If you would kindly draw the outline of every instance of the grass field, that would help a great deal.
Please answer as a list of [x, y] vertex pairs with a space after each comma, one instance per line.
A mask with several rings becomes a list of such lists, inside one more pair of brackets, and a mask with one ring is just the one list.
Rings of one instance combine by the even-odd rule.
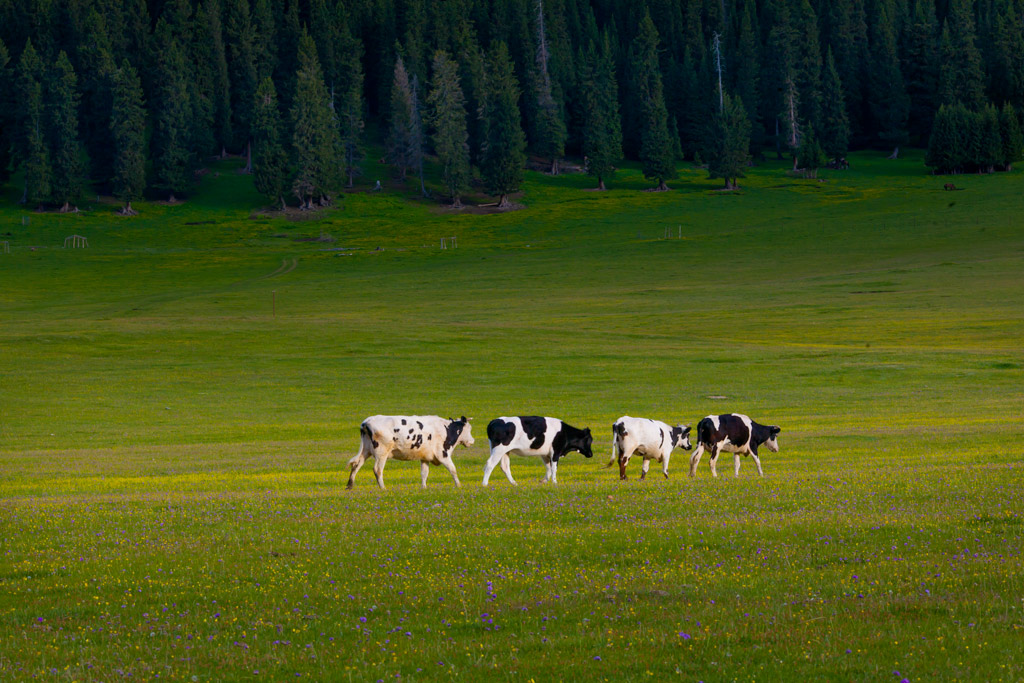
[[[488, 215], [459, 214], [395, 191], [346, 195], [341, 208], [301, 222], [253, 213], [262, 203], [233, 160], [217, 165], [192, 198], [177, 206], [141, 203], [142, 217], [123, 220], [102, 202], [77, 215], [20, 213], [9, 185], [0, 202], [0, 322], [0, 680], [97, 680], [292, 680], [1004, 680], [1024, 680], [1024, 391], [1024, 198], [1020, 173], [957, 177], [963, 192], [944, 192], [916, 154], [894, 163], [865, 152], [823, 182], [792, 178], [776, 163], [756, 168], [740, 193], [724, 194], [698, 170], [687, 168], [671, 193], [639, 192], [649, 184], [629, 168], [603, 193], [588, 192], [589, 178], [528, 174], [521, 211]], [[665, 478], [619, 481], [607, 462], [612, 421], [623, 413], [694, 424], [705, 414], [733, 411], [782, 426], [780, 454], [765, 454], [763, 480], [748, 461], [736, 480], [727, 454], [714, 481], [704, 458], [696, 480], [686, 477], [687, 453], [677, 452]], [[456, 455], [462, 490], [439, 468], [421, 491], [418, 466], [390, 463], [382, 493], [365, 467], [351, 492], [343, 490], [361, 419], [374, 413], [469, 414], [478, 443]], [[562, 461], [557, 488], [540, 485], [540, 461], [514, 458], [515, 490], [496, 472], [489, 490], [479, 487], [489, 418], [512, 414], [553, 415], [595, 432], [595, 458]], [[89, 249], [60, 248], [71, 233], [88, 237]], [[459, 248], [439, 250], [440, 238], [453, 235]]]

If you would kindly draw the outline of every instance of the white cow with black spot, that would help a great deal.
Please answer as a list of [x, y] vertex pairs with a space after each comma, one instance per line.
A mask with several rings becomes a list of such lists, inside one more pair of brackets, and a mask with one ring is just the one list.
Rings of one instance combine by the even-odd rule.
[[464, 416], [457, 420], [448, 419], [437, 416], [393, 416], [375, 415], [364, 420], [360, 426], [361, 444], [358, 454], [349, 460], [350, 474], [346, 488], [352, 489], [355, 476], [368, 457], [374, 457], [374, 474], [380, 488], [384, 489], [383, 472], [386, 461], [390, 458], [402, 461], [419, 461], [421, 465], [421, 484], [425, 489], [430, 465], [443, 465], [451, 474], [457, 487], [461, 485], [452, 458], [453, 451], [457, 445], [472, 446], [474, 441], [468, 419]]
[[642, 456], [641, 481], [645, 478], [652, 460], [661, 463], [664, 476], [668, 478], [668, 467], [671, 453], [674, 448], [691, 449], [689, 436], [691, 429], [688, 425], [671, 426], [663, 422], [645, 418], [622, 416], [612, 425], [613, 437], [612, 457], [605, 467], [610, 467], [618, 461], [620, 480], [626, 480], [626, 467], [631, 456], [635, 453]]
[[763, 472], [758, 454], [758, 447], [763, 444], [772, 452], [779, 452], [777, 437], [781, 430], [779, 426], [761, 425], [745, 415], [733, 413], [715, 416], [709, 415], [700, 421], [697, 428], [697, 445], [690, 461], [690, 476], [694, 477], [702, 454], [706, 448], [710, 453], [710, 464], [712, 475], [717, 478], [716, 462], [719, 454], [723, 451], [734, 453], [735, 477], [739, 475], [741, 455], [748, 455], [753, 459], [759, 474], [763, 477]]

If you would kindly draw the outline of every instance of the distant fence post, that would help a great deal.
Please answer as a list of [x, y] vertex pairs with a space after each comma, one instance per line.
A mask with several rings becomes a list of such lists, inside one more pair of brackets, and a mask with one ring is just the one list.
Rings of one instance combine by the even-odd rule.
[[64, 244], [64, 248], [74, 248], [85, 248], [89, 247], [87, 238], [77, 235], [72, 235], [65, 238]]
[[3, 253], [10, 253], [9, 241], [3, 241], [1, 242], [0, 243], [0, 249], [2, 249]]

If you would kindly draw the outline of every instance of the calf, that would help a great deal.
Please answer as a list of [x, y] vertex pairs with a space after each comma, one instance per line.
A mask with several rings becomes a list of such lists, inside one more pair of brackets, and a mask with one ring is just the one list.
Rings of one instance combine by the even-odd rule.
[[474, 444], [470, 425], [466, 417], [454, 420], [433, 416], [391, 416], [375, 415], [363, 421], [360, 428], [361, 444], [358, 454], [349, 460], [350, 474], [346, 488], [352, 488], [356, 474], [370, 455], [374, 458], [374, 474], [380, 488], [384, 489], [383, 470], [388, 458], [404, 461], [419, 461], [421, 465], [421, 484], [425, 489], [430, 465], [442, 465], [450, 472], [457, 486], [462, 486], [451, 458], [456, 445], [470, 446]]
[[716, 416], [710, 415], [700, 421], [697, 428], [697, 446], [690, 460], [690, 476], [694, 477], [702, 454], [705, 449], [710, 450], [710, 463], [712, 475], [717, 478], [716, 463], [720, 451], [733, 452], [735, 476], [739, 475], [741, 455], [749, 455], [754, 461], [761, 477], [763, 473], [757, 450], [761, 444], [765, 444], [770, 452], [778, 452], [777, 434], [782, 430], [777, 426], [769, 426], [758, 424], [745, 415], [733, 413]]
[[641, 481], [645, 478], [652, 460], [662, 463], [663, 474], [667, 479], [669, 461], [672, 450], [678, 447], [691, 450], [689, 435], [691, 428], [687, 425], [670, 426], [664, 422], [643, 418], [622, 416], [613, 425], [613, 440], [612, 457], [605, 467], [611, 467], [618, 459], [620, 480], [626, 480], [626, 467], [631, 456], [635, 453], [642, 455]]
[[592, 437], [589, 428], [581, 430], [573, 427], [556, 418], [528, 416], [524, 417], [502, 417], [491, 421], [488, 425], [487, 432], [491, 448], [489, 457], [485, 465], [482, 485], [486, 487], [494, 467], [499, 465], [511, 484], [517, 484], [511, 475], [509, 453], [540, 457], [546, 466], [545, 480], [557, 483], [557, 465], [559, 460], [571, 451], [578, 451], [588, 458], [592, 457]]

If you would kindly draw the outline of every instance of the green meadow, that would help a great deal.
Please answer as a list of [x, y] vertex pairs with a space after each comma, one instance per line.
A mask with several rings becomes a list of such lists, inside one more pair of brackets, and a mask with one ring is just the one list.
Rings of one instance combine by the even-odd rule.
[[[140, 217], [125, 220], [103, 197], [83, 202], [78, 215], [24, 212], [11, 185], [0, 199], [0, 272], [0, 680], [346, 680], [1017, 681], [1024, 679], [1024, 228], [1021, 172], [952, 178], [963, 191], [947, 192], [913, 151], [897, 162], [872, 153], [855, 154], [849, 171], [821, 171], [822, 181], [790, 177], [783, 161], [753, 168], [741, 192], [725, 193], [699, 169], [685, 167], [669, 193], [653, 193], [634, 167], [623, 169], [605, 193], [591, 192], [589, 177], [528, 173], [519, 211], [455, 213], [405, 187], [347, 194], [333, 210], [285, 218], [266, 211], [236, 159], [217, 163], [181, 204], [139, 203]], [[693, 424], [706, 414], [737, 411], [782, 427], [779, 454], [763, 454], [764, 479], [746, 459], [737, 479], [726, 453], [713, 480], [705, 454], [696, 478], [687, 477], [688, 452], [675, 452], [666, 481], [655, 467], [642, 483], [636, 458], [624, 483], [608, 468], [611, 423], [622, 414]], [[347, 460], [358, 450], [360, 421], [374, 413], [470, 416], [477, 444], [456, 454], [462, 489], [436, 467], [423, 491], [415, 464], [391, 462], [381, 492], [366, 466], [346, 492]], [[480, 486], [489, 419], [524, 414], [554, 415], [596, 434], [592, 461], [573, 453], [560, 464], [558, 486], [542, 485], [540, 460], [512, 457], [515, 489], [496, 471], [487, 490]], [[88, 238], [86, 249], [62, 248], [70, 234]], [[384, 175], [372, 165], [364, 183]]]

